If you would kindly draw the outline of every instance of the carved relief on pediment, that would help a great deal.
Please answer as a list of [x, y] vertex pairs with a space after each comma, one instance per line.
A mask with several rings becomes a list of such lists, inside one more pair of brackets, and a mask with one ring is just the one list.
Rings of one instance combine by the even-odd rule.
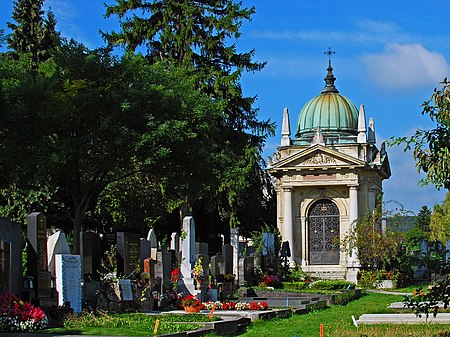
[[336, 159], [332, 157], [322, 153], [317, 153], [317, 154], [305, 160], [300, 164], [303, 165], [318, 165], [331, 164], [333, 165], [337, 164]]

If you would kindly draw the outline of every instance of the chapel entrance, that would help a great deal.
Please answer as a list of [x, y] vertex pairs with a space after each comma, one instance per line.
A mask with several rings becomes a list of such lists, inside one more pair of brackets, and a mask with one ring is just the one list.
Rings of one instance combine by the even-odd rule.
[[338, 239], [340, 234], [339, 211], [336, 205], [330, 200], [323, 199], [314, 203], [310, 209], [308, 215], [308, 230], [309, 264], [339, 264], [339, 258], [340, 252]]

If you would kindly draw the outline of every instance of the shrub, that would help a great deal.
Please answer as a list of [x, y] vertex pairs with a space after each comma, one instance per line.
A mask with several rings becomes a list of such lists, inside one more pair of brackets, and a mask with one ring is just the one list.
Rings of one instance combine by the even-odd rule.
[[45, 328], [47, 326], [48, 320], [44, 312], [39, 308], [34, 306], [27, 302], [22, 301], [15, 295], [8, 291], [0, 294], [0, 331], [4, 332], [25, 331], [31, 331]]
[[351, 282], [350, 282], [342, 280], [319, 280], [311, 283], [310, 286], [311, 289], [324, 290], [339, 290], [352, 289], [356, 286]]

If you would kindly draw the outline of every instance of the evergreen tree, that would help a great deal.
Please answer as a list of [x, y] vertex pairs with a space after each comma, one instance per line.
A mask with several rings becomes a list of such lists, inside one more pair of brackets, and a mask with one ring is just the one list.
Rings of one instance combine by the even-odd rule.
[[59, 41], [59, 33], [55, 31], [56, 23], [56, 19], [50, 10], [45, 20], [42, 8], [45, 0], [15, 0], [12, 17], [16, 23], [7, 23], [8, 27], [13, 31], [8, 40], [9, 48], [16, 53], [30, 53], [31, 57], [31, 64], [33, 69], [37, 69], [39, 63], [48, 59], [51, 55], [51, 50], [57, 46]]
[[[134, 51], [141, 46], [147, 47], [147, 56], [150, 62], [164, 62], [168, 68], [180, 66], [193, 70], [190, 74], [196, 81], [198, 89], [222, 105], [222, 120], [219, 125], [220, 130], [212, 140], [218, 146], [209, 155], [216, 158], [211, 160], [218, 165], [216, 171], [219, 184], [215, 189], [219, 195], [212, 197], [216, 203], [221, 202], [216, 209], [221, 211], [231, 226], [237, 226], [241, 223], [236, 218], [244, 204], [245, 194], [259, 195], [258, 199], [267, 202], [267, 191], [261, 184], [256, 186], [252, 182], [263, 176], [260, 152], [266, 137], [274, 133], [274, 124], [269, 121], [258, 121], [256, 109], [252, 107], [256, 97], [247, 97], [243, 95], [240, 79], [243, 71], [252, 72], [261, 70], [266, 64], [252, 61], [254, 51], [238, 53], [235, 42], [239, 37], [241, 24], [250, 18], [255, 8], [243, 8], [241, 2], [225, 0], [183, 0], [179, 1], [163, 0], [117, 0], [114, 4], [107, 6], [106, 17], [114, 15], [119, 16], [121, 31], [103, 34], [110, 44], [124, 46], [126, 50]], [[257, 189], [250, 194], [249, 186]], [[189, 196], [185, 197], [189, 204]]]

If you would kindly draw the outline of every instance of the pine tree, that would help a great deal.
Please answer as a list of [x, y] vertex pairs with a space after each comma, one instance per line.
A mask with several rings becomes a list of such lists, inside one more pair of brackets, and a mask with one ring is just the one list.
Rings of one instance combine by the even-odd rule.
[[8, 27], [12, 30], [12, 34], [8, 39], [9, 48], [13, 50], [16, 54], [23, 53], [29, 53], [31, 56], [31, 64], [33, 69], [37, 68], [40, 62], [47, 60], [51, 55], [51, 50], [57, 46], [59, 41], [59, 33], [55, 31], [56, 19], [50, 10], [47, 17], [48, 18], [44, 19], [44, 12], [42, 8], [45, 0], [15, 0], [12, 17], [16, 23], [7, 23]]
[[[261, 195], [261, 199], [267, 199], [264, 189], [261, 184], [251, 194], [249, 186], [255, 186], [250, 181], [258, 181], [263, 174], [260, 153], [266, 138], [274, 133], [274, 125], [270, 120], [264, 121], [258, 120], [257, 109], [252, 107], [257, 97], [244, 97], [240, 81], [243, 72], [261, 71], [266, 64], [253, 61], [254, 50], [238, 53], [235, 41], [241, 36], [240, 29], [244, 21], [250, 20], [255, 8], [243, 8], [242, 3], [232, 0], [116, 0], [114, 4], [107, 6], [106, 17], [115, 15], [119, 18], [121, 30], [103, 34], [111, 45], [123, 46], [128, 51], [135, 51], [140, 47], [146, 47], [148, 59], [152, 62], [163, 62], [168, 68], [181, 66], [191, 70], [191, 77], [196, 79], [197, 89], [206, 94], [214, 101], [222, 103], [222, 118], [219, 125], [220, 130], [212, 140], [217, 144], [215, 153], [210, 154], [210, 162], [220, 163], [216, 169], [220, 186], [215, 187], [218, 195], [211, 197], [218, 210], [223, 210], [227, 215], [220, 211], [222, 218], [227, 218], [231, 227], [242, 225], [242, 216], [238, 221], [236, 214], [241, 213], [244, 203], [245, 194]], [[187, 195], [186, 204], [193, 203]], [[250, 159], [249, 152], [255, 157]], [[250, 170], [253, 162], [254, 169]], [[181, 217], [184, 212], [182, 207]]]
[[[103, 34], [110, 44], [123, 46], [128, 50], [134, 51], [140, 46], [146, 46], [149, 58], [154, 62], [160, 61], [193, 67], [199, 83], [199, 89], [217, 99], [224, 100], [227, 104], [224, 116], [228, 126], [237, 131], [250, 131], [261, 136], [259, 141], [273, 131], [273, 124], [267, 121], [257, 121], [257, 112], [252, 106], [256, 97], [244, 97], [240, 83], [240, 78], [243, 71], [253, 72], [261, 70], [266, 64], [252, 61], [254, 50], [242, 53], [238, 52], [235, 43], [229, 42], [240, 37], [240, 28], [244, 20], [249, 20], [255, 8], [242, 8], [240, 2], [225, 0], [183, 0], [179, 1], [165, 0], [117, 0], [115, 4], [107, 6], [106, 17], [117, 15], [120, 20], [121, 31]], [[135, 15], [142, 12], [142, 16]]]

